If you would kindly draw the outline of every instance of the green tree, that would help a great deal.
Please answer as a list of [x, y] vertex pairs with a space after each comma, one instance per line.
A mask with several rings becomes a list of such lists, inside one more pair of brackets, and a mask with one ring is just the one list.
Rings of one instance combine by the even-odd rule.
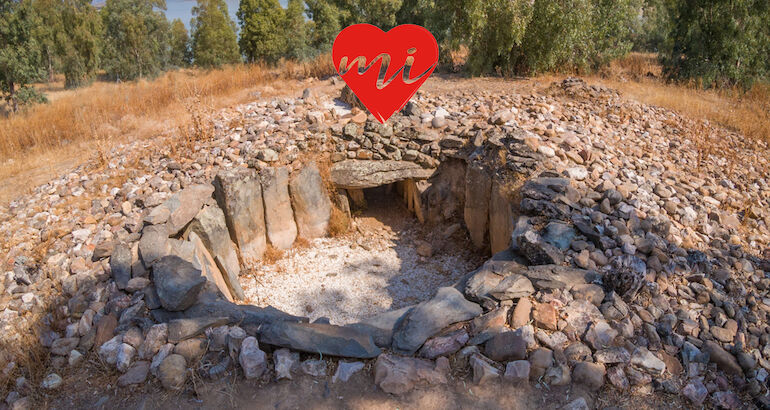
[[309, 42], [311, 46], [319, 52], [325, 52], [330, 50], [336, 36], [342, 28], [340, 10], [326, 0], [306, 0], [307, 8], [306, 14], [311, 20], [309, 28]]
[[648, 51], [657, 52], [666, 48], [665, 44], [673, 28], [673, 23], [671, 16], [676, 4], [676, 0], [644, 0], [637, 29], [633, 36], [633, 49], [639, 51]]
[[202, 67], [218, 67], [224, 64], [238, 63], [240, 59], [235, 30], [235, 24], [229, 17], [226, 3], [222, 0], [198, 0], [198, 6], [193, 8], [193, 18], [191, 22], [192, 40], [192, 47], [195, 64]]
[[57, 53], [57, 34], [63, 29], [62, 24], [62, 12], [63, 4], [62, 0], [32, 0], [32, 4], [36, 14], [40, 19], [40, 23], [34, 29], [34, 35], [41, 49], [43, 63], [46, 69], [49, 82], [53, 82], [55, 73], [59, 66], [59, 61]]
[[312, 54], [309, 48], [309, 44], [308, 34], [309, 26], [305, 19], [305, 3], [301, 0], [289, 0], [285, 14], [285, 23], [284, 27], [285, 31], [284, 35], [287, 41], [286, 57], [290, 59], [299, 60], [306, 58]]
[[61, 61], [63, 71], [65, 75], [65, 87], [77, 87], [88, 83], [92, 81], [100, 65], [101, 41], [103, 30], [100, 16], [89, 0], [64, 0], [61, 14], [63, 23], [61, 29], [57, 34], [57, 53]]
[[694, 79], [706, 86], [728, 86], [737, 84], [747, 88], [756, 80], [767, 79], [770, 74], [770, 4], [767, 0], [680, 0], [673, 11], [672, 19], [675, 23], [663, 60], [665, 73], [670, 77], [678, 79]]
[[165, 10], [165, 0], [107, 0], [105, 5], [101, 12], [105, 32], [103, 66], [109, 76], [118, 80], [130, 80], [142, 77], [155, 75], [167, 66], [170, 52], [170, 25], [162, 12], [154, 9]]
[[171, 24], [170, 57], [169, 61], [171, 66], [180, 67], [184, 67], [189, 66], [192, 62], [192, 54], [189, 36], [187, 30], [182, 21], [178, 19], [174, 19]]
[[285, 13], [277, 0], [241, 0], [237, 14], [240, 26], [240, 36], [239, 43], [241, 52], [249, 62], [262, 61], [272, 64], [276, 63], [284, 54], [287, 48], [287, 39], [285, 33]]
[[26, 88], [29, 84], [41, 77], [42, 55], [40, 46], [34, 35], [34, 27], [40, 23], [40, 19], [35, 13], [29, 0], [0, 0], [0, 90], [10, 105], [12, 111], [16, 112], [19, 108], [19, 103], [24, 103], [26, 96], [35, 95], [34, 90]]
[[[403, 0], [307, 0], [307, 14], [312, 20], [310, 32], [311, 44], [317, 49], [323, 51], [330, 49], [336, 36], [342, 28], [359, 23], [367, 23], [372, 24], [386, 31], [401, 23], [397, 17], [403, 8], [404, 18], [411, 16], [413, 12], [407, 12], [403, 5]], [[409, 0], [407, 7], [412, 11], [418, 10], [415, 6], [412, 10], [413, 1]]]

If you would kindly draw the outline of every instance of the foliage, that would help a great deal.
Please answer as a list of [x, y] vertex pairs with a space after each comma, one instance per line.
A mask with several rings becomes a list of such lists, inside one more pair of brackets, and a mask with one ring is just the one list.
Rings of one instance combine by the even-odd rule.
[[725, 86], [738, 85], [747, 88], [756, 80], [766, 80], [770, 74], [770, 5], [767, 0], [678, 0], [671, 19], [676, 23], [670, 36], [663, 60], [665, 74], [672, 78], [683, 79], [695, 79], [705, 86]]
[[633, 37], [633, 49], [637, 51], [643, 51], [658, 52], [665, 49], [668, 37], [673, 28], [672, 14], [677, 0], [645, 0], [641, 9], [641, 15]]
[[192, 62], [192, 55], [191, 42], [187, 30], [182, 21], [178, 19], [174, 19], [171, 24], [170, 34], [171, 38], [170, 43], [170, 50], [169, 65], [176, 67], [184, 67], [189, 66]]
[[0, 0], [0, 90], [10, 104], [12, 111], [17, 111], [20, 100], [17, 91], [34, 81], [39, 79], [41, 75], [41, 65], [42, 55], [40, 45], [34, 37], [34, 28], [41, 22], [35, 13], [29, 0]]
[[582, 71], [594, 68], [629, 51], [641, 0], [448, 0], [444, 1], [428, 0], [407, 0], [403, 6], [411, 8], [411, 12], [402, 8], [398, 15], [406, 22], [424, 23], [437, 39], [445, 51], [455, 49], [461, 45], [467, 45], [469, 52], [467, 69], [473, 74], [495, 72], [506, 74], [528, 74], [554, 70]]
[[104, 47], [103, 67], [109, 76], [118, 80], [131, 80], [136, 78], [156, 75], [167, 66], [169, 55], [170, 26], [163, 13], [154, 9], [165, 9], [165, 0], [107, 0], [105, 5], [101, 12], [105, 32]]
[[286, 42], [286, 51], [285, 56], [290, 59], [299, 60], [305, 59], [313, 54], [310, 48], [309, 41], [309, 25], [305, 20], [305, 3], [301, 0], [289, 0], [285, 12], [285, 21], [284, 25]]
[[239, 62], [240, 58], [235, 31], [235, 23], [229, 18], [227, 6], [224, 0], [198, 0], [198, 6], [193, 8], [193, 19], [191, 24], [192, 36], [192, 47], [195, 64], [199, 66], [209, 68]]
[[48, 101], [47, 97], [42, 93], [33, 87], [29, 86], [24, 86], [17, 91], [16, 97], [18, 100], [20, 105], [25, 106], [40, 103], [47, 103]]
[[70, 88], [89, 83], [93, 79], [100, 64], [101, 40], [103, 31], [100, 17], [98, 13], [88, 0], [64, 0], [60, 18], [64, 23], [56, 35], [56, 46], [57, 54], [61, 62], [62, 70], [65, 75], [65, 85]]
[[309, 45], [320, 52], [326, 52], [330, 50], [336, 35], [340, 32], [343, 27], [341, 21], [340, 10], [325, 0], [306, 0], [307, 8], [306, 13], [311, 20], [311, 24], [309, 28]]
[[48, 82], [53, 81], [56, 70], [60, 68], [60, 64], [57, 53], [57, 35], [62, 29], [62, 18], [61, 14], [64, 3], [60, 0], [32, 0], [32, 5], [36, 14], [40, 19], [40, 23], [34, 27], [34, 35], [41, 49], [42, 56], [42, 60], [48, 75]]
[[276, 63], [284, 54], [287, 47], [287, 41], [284, 30], [285, 18], [284, 11], [277, 0], [241, 0], [237, 14], [240, 26], [240, 35], [239, 44], [241, 52], [249, 62], [262, 61], [272, 64]]

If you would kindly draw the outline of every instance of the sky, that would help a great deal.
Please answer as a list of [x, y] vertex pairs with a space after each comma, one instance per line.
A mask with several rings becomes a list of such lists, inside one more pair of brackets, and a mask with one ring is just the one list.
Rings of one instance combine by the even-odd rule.
[[[185, 26], [189, 29], [190, 20], [192, 17], [191, 9], [197, 4], [197, 0], [166, 0], [167, 9], [165, 12], [166, 18], [170, 21], [177, 18], [181, 19]], [[237, 24], [236, 14], [239, 4], [239, 0], [225, 0], [231, 19]], [[287, 4], [287, 0], [279, 0], [280, 4], [285, 8]]]

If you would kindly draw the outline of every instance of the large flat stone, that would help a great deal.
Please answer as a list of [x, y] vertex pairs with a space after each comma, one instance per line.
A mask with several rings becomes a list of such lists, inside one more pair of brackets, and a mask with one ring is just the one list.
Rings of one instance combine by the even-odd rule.
[[395, 182], [407, 179], [426, 179], [433, 175], [436, 169], [428, 168], [424, 168], [419, 165], [412, 162], [404, 161], [394, 161], [390, 160], [382, 161], [354, 160], [346, 160], [335, 163], [331, 169], [331, 178], [336, 187], [348, 189], [357, 189], [370, 188]]
[[450, 324], [471, 319], [482, 314], [482, 308], [478, 305], [465, 299], [457, 289], [450, 287], [441, 287], [432, 299], [419, 304], [410, 311], [399, 324], [393, 336], [393, 349], [400, 353], [413, 354], [421, 347], [426, 340]]
[[247, 262], [254, 262], [260, 258], [266, 249], [266, 233], [263, 202], [261, 183], [255, 169], [242, 169], [222, 172], [217, 175], [214, 182], [215, 192], [215, 197], [219, 206], [223, 210], [230, 235], [238, 247], [242, 259]]
[[316, 323], [277, 322], [272, 324], [261, 327], [259, 331], [260, 341], [272, 345], [279, 346], [310, 353], [317, 353], [334, 356], [356, 358], [372, 358], [377, 356], [382, 352], [374, 343], [371, 336], [352, 328]]
[[294, 212], [295, 219], [300, 236], [307, 239], [323, 236], [326, 232], [331, 212], [331, 203], [319, 171], [314, 162], [307, 165], [292, 178], [289, 183], [290, 194]]
[[264, 168], [260, 173], [263, 191], [265, 217], [267, 236], [272, 246], [278, 249], [289, 249], [292, 245], [297, 235], [297, 227], [295, 222], [288, 189], [288, 170], [282, 166], [278, 168]]

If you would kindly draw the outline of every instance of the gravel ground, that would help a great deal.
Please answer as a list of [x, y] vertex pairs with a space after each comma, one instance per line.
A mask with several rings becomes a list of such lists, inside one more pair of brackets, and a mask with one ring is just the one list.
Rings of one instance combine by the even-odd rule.
[[429, 240], [435, 230], [423, 227], [397, 202], [380, 202], [380, 206], [374, 204], [361, 216], [354, 219], [352, 234], [338, 238], [320, 238], [311, 242], [309, 247], [289, 251], [273, 265], [253, 267], [254, 274], [241, 279], [248, 303], [260, 306], [271, 305], [290, 314], [306, 316], [313, 320], [322, 317], [329, 318], [332, 324], [352, 323], [376, 314], [414, 304], [432, 297], [438, 287], [449, 285], [476, 268], [483, 262], [483, 258], [473, 253], [465, 238], [457, 238], [462, 232], [449, 239], [435, 239], [431, 241], [434, 252], [430, 259], [417, 254], [417, 245], [421, 239]]

